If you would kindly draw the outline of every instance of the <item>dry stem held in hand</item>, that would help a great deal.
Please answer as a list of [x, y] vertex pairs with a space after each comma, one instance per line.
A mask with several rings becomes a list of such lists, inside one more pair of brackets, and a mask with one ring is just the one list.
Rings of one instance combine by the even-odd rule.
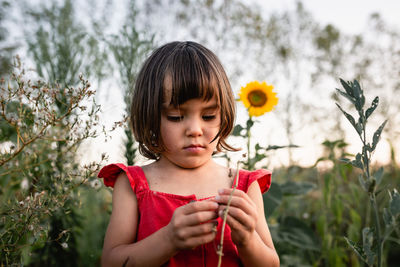
[[227, 216], [229, 209], [231, 203], [232, 197], [236, 189], [238, 184], [239, 168], [239, 160], [237, 163], [233, 189], [230, 194], [228, 202], [226, 208], [224, 209], [223, 216], [223, 222], [221, 230], [221, 234], [220, 243], [218, 246], [217, 252], [216, 252], [218, 255], [218, 265], [216, 266], [220, 267], [222, 262], [223, 250], [224, 231], [225, 229], [226, 224]]

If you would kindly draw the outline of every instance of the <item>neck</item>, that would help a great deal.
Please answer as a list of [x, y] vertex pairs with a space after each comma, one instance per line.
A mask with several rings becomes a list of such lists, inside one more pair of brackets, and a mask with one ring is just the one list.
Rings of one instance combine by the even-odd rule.
[[172, 172], [185, 174], [192, 173], [190, 174], [197, 173], [201, 173], [205, 171], [208, 172], [217, 166], [217, 162], [216, 164], [213, 159], [208, 160], [207, 162], [197, 167], [193, 168], [185, 168], [178, 165], [172, 163], [167, 159], [163, 157], [161, 157], [157, 163], [158, 167], [166, 172]]

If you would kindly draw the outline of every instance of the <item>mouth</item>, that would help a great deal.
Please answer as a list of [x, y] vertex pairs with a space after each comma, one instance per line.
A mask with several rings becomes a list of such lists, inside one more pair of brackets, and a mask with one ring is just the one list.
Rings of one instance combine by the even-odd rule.
[[198, 152], [204, 149], [205, 149], [205, 147], [201, 145], [197, 144], [191, 144], [193, 145], [186, 146], [185, 145], [184, 150], [191, 152]]

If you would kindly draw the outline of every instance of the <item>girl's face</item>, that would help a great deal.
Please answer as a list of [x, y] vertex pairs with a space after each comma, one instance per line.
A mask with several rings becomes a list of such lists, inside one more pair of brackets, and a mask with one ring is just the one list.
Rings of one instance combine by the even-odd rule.
[[175, 165], [184, 168], [196, 168], [201, 166], [210, 161], [217, 144], [219, 138], [215, 138], [219, 131], [221, 119], [220, 116], [220, 110], [214, 98], [207, 102], [201, 99], [192, 99], [185, 102], [177, 108], [170, 105], [164, 104], [162, 109], [161, 124], [160, 130], [162, 140], [167, 150], [161, 153], [161, 160], [167, 160]]

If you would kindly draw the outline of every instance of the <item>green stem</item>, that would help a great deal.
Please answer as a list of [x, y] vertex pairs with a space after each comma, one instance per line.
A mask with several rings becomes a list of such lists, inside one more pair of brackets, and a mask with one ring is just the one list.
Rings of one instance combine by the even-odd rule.
[[[381, 228], [379, 218], [379, 210], [377, 204], [375, 192], [375, 188], [374, 188], [369, 192], [368, 193], [370, 198], [370, 202], [373, 210], [376, 230], [376, 237], [378, 249], [378, 267], [382, 267], [383, 242], [381, 234]], [[368, 154], [368, 150], [366, 148], [367, 144], [366, 143], [366, 122], [364, 122], [363, 125], [363, 139], [360, 134], [361, 139], [363, 144], [362, 154], [365, 161], [364, 163], [365, 167], [365, 171], [366, 178], [369, 183], [372, 183], [371, 179], [370, 172], [369, 164], [370, 158]], [[360, 115], [361, 117], [364, 112], [363, 110]]]
[[247, 148], [247, 165], [249, 170], [252, 170], [252, 166], [250, 166], [251, 162], [250, 150], [250, 146], [251, 132], [252, 123], [248, 123], [252, 121], [252, 117], [250, 115], [247, 123], [246, 126]]
[[363, 145], [363, 151], [362, 151], [364, 159], [367, 159], [364, 161], [366, 161], [365, 163], [367, 179], [369, 182], [370, 177], [369, 164], [369, 159], [367, 150], [365, 149], [367, 145], [366, 142], [366, 126], [364, 123], [363, 132], [364, 138], [362, 139]]
[[382, 264], [383, 244], [381, 236], [381, 229], [379, 219], [379, 212], [376, 200], [376, 197], [374, 193], [370, 193], [370, 198], [372, 206], [374, 211], [374, 215], [376, 227], [376, 235], [378, 247], [378, 267], [380, 267], [383, 265]]

